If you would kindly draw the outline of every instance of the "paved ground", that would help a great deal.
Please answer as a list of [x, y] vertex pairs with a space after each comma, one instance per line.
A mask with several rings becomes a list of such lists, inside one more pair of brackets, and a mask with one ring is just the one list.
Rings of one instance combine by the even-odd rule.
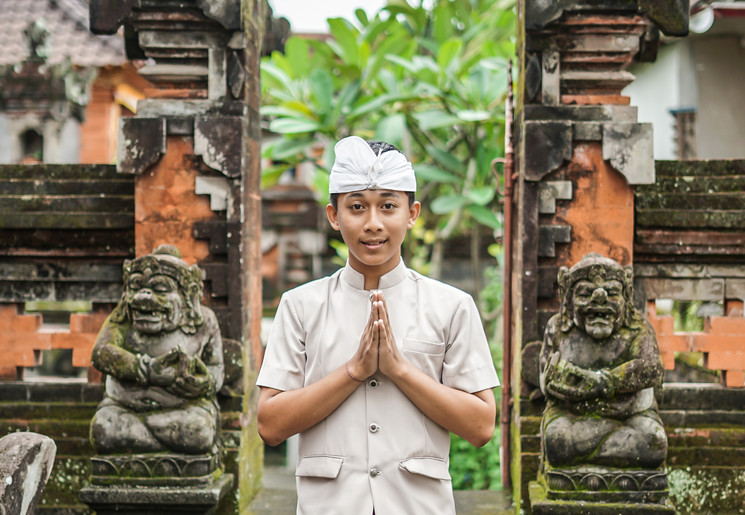
[[[263, 489], [251, 505], [251, 515], [294, 515], [296, 508], [296, 500], [294, 472], [284, 467], [268, 465], [264, 469]], [[513, 513], [510, 499], [504, 492], [484, 491], [455, 491], [456, 510], [458, 515], [504, 515]]]

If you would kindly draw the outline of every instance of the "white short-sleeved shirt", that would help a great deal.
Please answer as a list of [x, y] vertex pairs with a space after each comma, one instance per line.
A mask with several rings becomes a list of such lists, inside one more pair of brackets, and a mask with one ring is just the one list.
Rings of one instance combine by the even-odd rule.
[[[368, 514], [374, 511], [376, 515], [455, 514], [449, 471], [449, 432], [424, 415], [387, 377], [378, 372], [368, 379], [327, 418], [300, 434], [297, 476], [298, 514]], [[397, 267], [379, 280], [379, 288], [383, 293], [396, 343], [408, 360], [428, 375], [445, 385], [471, 393], [495, 387], [499, 385], [480, 318], [473, 299], [465, 292], [407, 269], [402, 260]], [[348, 265], [331, 276], [311, 282], [287, 292], [282, 297], [272, 328], [257, 385], [285, 391], [301, 388], [319, 380], [348, 361], [356, 351], [371, 308], [369, 291], [364, 290], [364, 276]]]

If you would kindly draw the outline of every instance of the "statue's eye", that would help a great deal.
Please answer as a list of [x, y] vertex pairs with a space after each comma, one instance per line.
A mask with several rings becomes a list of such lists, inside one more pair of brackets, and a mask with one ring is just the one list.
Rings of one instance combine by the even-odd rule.
[[157, 283], [152, 285], [152, 290], [158, 293], [165, 293], [169, 291], [170, 291], [169, 286], [163, 283]]

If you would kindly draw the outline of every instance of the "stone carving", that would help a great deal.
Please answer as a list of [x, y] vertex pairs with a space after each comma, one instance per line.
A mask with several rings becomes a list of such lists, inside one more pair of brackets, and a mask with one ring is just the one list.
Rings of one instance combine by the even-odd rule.
[[663, 466], [667, 451], [667, 440], [657, 409], [653, 389], [662, 383], [663, 369], [653, 328], [634, 307], [632, 301], [632, 268], [623, 268], [613, 260], [594, 253], [585, 256], [570, 269], [562, 267], [558, 275], [561, 311], [548, 322], [540, 357], [540, 387], [547, 400], [541, 426], [542, 474], [549, 491], [570, 491], [648, 492], [631, 498], [640, 502], [657, 501], [662, 497], [648, 494], [665, 490], [667, 484]]
[[91, 439], [99, 454], [168, 452], [191, 455], [216, 453], [219, 412], [215, 394], [222, 387], [224, 370], [222, 343], [216, 317], [210, 309], [201, 305], [202, 287], [201, 270], [195, 265], [190, 266], [180, 259], [179, 250], [171, 246], [161, 246], [152, 253], [124, 264], [124, 292], [121, 300], [102, 327], [93, 350], [92, 365], [105, 374], [105, 395], [91, 423]]
[[42, 494], [43, 489], [52, 471], [56, 450], [56, 446], [53, 440], [46, 436], [30, 432], [19, 432], [10, 434], [0, 438], [0, 515], [10, 514], [25, 515], [29, 513], [34, 513]]

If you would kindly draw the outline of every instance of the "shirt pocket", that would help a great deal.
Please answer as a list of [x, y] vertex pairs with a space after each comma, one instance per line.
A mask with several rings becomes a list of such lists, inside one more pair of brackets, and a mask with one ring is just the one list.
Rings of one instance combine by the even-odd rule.
[[307, 456], [302, 458], [297, 466], [295, 475], [302, 477], [311, 477], [331, 479], [335, 479], [339, 474], [344, 458], [340, 456], [320, 455], [316, 456]]
[[439, 382], [441, 379], [445, 348], [445, 344], [440, 342], [435, 342], [406, 338], [403, 345], [402, 351], [406, 358], [421, 370], [428, 375]]
[[417, 457], [405, 459], [398, 464], [400, 468], [411, 473], [435, 479], [450, 481], [451, 477], [449, 473], [447, 462], [438, 458]]

